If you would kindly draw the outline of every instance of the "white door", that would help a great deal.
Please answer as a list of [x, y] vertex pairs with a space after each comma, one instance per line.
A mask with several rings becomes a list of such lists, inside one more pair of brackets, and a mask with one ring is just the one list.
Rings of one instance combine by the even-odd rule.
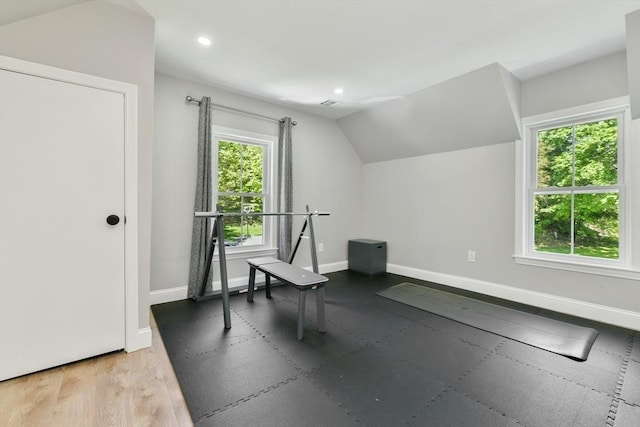
[[[124, 210], [124, 105], [123, 94], [0, 69], [0, 380], [6, 379], [125, 347]], [[109, 215], [117, 215], [121, 222], [110, 226], [106, 220]]]

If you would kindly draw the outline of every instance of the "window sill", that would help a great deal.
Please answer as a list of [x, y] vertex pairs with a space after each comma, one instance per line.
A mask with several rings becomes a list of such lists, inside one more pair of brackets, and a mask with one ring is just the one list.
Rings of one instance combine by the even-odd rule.
[[589, 274], [606, 276], [632, 280], [640, 280], [640, 271], [625, 267], [597, 265], [584, 263], [535, 257], [519, 255], [514, 255], [513, 258], [517, 264], [556, 269], [571, 271]]
[[[244, 249], [236, 248], [232, 249], [226, 248], [225, 255], [226, 260], [242, 259], [246, 259], [256, 257], [261, 257], [272, 256], [277, 255], [278, 248], [267, 248], [263, 247], [261, 248], [248, 248]], [[218, 262], [219, 256], [217, 250], [214, 256], [214, 260]]]

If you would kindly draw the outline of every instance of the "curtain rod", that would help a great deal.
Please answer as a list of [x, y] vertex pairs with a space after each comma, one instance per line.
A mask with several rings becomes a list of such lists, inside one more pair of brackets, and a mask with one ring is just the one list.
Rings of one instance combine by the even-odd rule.
[[[226, 106], [221, 105], [213, 103], [211, 103], [211, 106], [219, 109], [237, 113], [254, 116], [266, 120], [278, 122], [282, 122], [282, 119], [278, 119], [258, 114], [248, 111]], [[200, 105], [201, 101], [197, 100], [190, 96], [186, 96], [186, 101], [195, 104]], [[292, 125], [297, 125], [297, 121], [292, 121]]]

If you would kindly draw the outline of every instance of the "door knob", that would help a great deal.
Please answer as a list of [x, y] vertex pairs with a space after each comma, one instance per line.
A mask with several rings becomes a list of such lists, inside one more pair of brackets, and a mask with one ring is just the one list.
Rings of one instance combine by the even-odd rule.
[[106, 218], [106, 222], [110, 225], [116, 225], [120, 222], [120, 218], [116, 215], [110, 215]]

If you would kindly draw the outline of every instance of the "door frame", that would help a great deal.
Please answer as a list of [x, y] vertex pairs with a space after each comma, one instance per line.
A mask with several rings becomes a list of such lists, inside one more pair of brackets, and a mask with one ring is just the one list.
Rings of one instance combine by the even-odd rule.
[[49, 66], [0, 55], [0, 69], [34, 76], [118, 93], [124, 95], [124, 210], [124, 248], [125, 318], [125, 346], [124, 350], [128, 352], [150, 346], [148, 342], [139, 332], [138, 326], [139, 304], [138, 267], [138, 213], [137, 206], [138, 202], [137, 179], [138, 174], [137, 149], [137, 86], [132, 84], [113, 80]]

